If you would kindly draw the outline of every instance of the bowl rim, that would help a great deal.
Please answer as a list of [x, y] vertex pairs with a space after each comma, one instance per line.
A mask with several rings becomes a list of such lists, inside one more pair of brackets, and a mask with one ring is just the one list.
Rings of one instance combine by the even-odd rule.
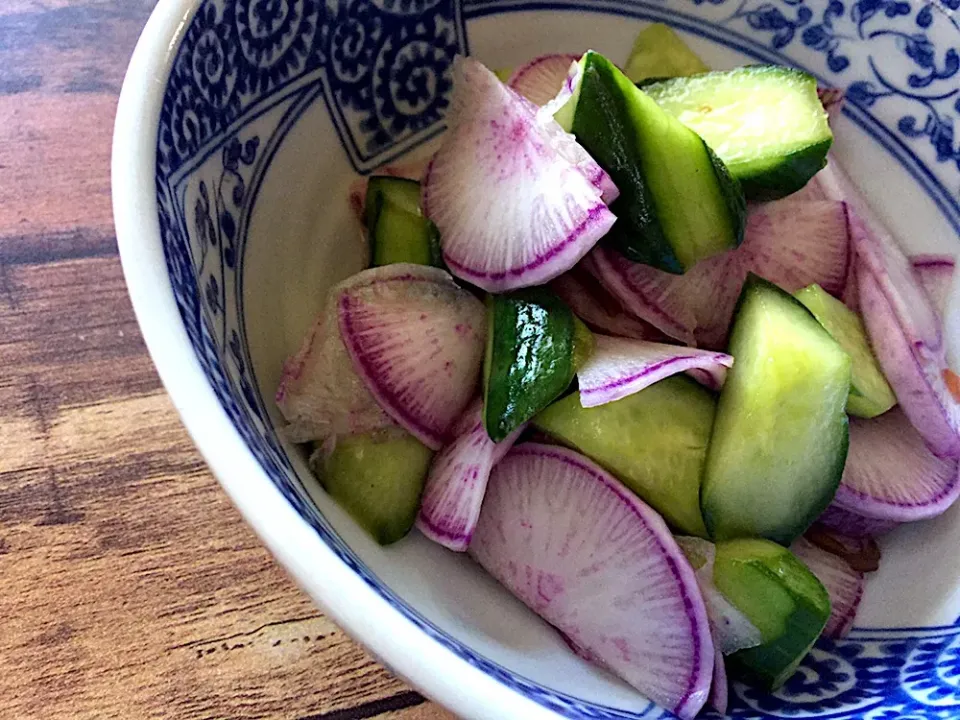
[[363, 581], [292, 507], [255, 458], [216, 397], [191, 346], [177, 308], [162, 249], [155, 179], [159, 120], [164, 91], [176, 53], [195, 12], [204, 0], [160, 0], [141, 33], [123, 82], [114, 129], [111, 162], [112, 203], [120, 258], [126, 285], [147, 350], [164, 386], [193, 442], [231, 501], [276, 559], [319, 608], [394, 673], [461, 718], [507, 720], [553, 720], [561, 716], [508, 687], [437, 642]]

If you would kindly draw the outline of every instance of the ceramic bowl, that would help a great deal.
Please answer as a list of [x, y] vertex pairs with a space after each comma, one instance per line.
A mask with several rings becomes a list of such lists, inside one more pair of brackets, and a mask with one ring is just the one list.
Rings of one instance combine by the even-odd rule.
[[[847, 88], [847, 101], [836, 127], [836, 152], [897, 235], [913, 252], [954, 252], [960, 247], [960, 35], [957, 0], [460, 0], [161, 0], [136, 50], [123, 91], [114, 146], [114, 200], [119, 243], [129, 289], [149, 350], [182, 419], [219, 480], [265, 543], [322, 608], [397, 673], [462, 717], [498, 720], [656, 718], [666, 714], [623, 684], [571, 655], [558, 636], [468, 560], [429, 543], [415, 532], [395, 547], [379, 548], [319, 489], [298, 449], [285, 442], [273, 397], [284, 358], [297, 347], [331, 283], [361, 268], [362, 254], [346, 198], [350, 181], [408, 153], [426, 152], [442, 127], [451, 88], [451, 63], [458, 53], [471, 53], [495, 68], [509, 67], [539, 53], [593, 49], [624, 59], [639, 28], [652, 21], [669, 23], [714, 67], [757, 61], [798, 65], [817, 75], [822, 84]], [[960, 718], [960, 518], [956, 510], [932, 522], [901, 528], [883, 539], [883, 568], [871, 577], [855, 631], [843, 642], [821, 641], [792, 680], [774, 696], [733, 685], [731, 716], [741, 718]]]

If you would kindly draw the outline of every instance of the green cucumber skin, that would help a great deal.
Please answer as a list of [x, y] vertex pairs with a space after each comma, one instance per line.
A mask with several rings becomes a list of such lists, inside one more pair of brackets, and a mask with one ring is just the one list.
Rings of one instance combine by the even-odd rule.
[[[713, 578], [716, 588], [761, 631], [762, 645], [736, 652], [726, 657], [732, 672], [742, 679], [766, 690], [774, 690], [787, 681], [823, 631], [831, 611], [829, 595], [818, 579], [787, 549], [762, 540], [736, 540], [717, 544]], [[773, 617], [785, 604], [789, 604], [789, 613]]]
[[333, 451], [323, 462], [318, 474], [322, 485], [331, 497], [344, 509], [381, 545], [390, 545], [408, 534], [415, 521], [433, 453], [415, 438], [402, 431], [396, 430], [339, 438]]
[[827, 154], [833, 143], [832, 138], [784, 156], [776, 166], [765, 170], [736, 175], [745, 195], [750, 201], [765, 202], [780, 199], [800, 190], [827, 164]]
[[410, 179], [387, 176], [370, 177], [364, 207], [363, 218], [367, 233], [372, 267], [376, 267], [398, 263], [408, 263], [445, 268], [440, 245], [439, 232], [433, 223], [422, 215], [420, 207], [420, 183]]
[[484, 425], [491, 440], [499, 442], [555, 400], [570, 386], [575, 374], [575, 349], [578, 333], [574, 315], [568, 306], [551, 291], [543, 287], [532, 287], [506, 294], [488, 297], [488, 342], [484, 373]]
[[[736, 308], [729, 350], [735, 359], [719, 400], [710, 447], [708, 452], [701, 495], [701, 508], [710, 537], [717, 541], [748, 537], [760, 537], [787, 546], [808, 529], [832, 501], [841, 480], [849, 445], [848, 419], [845, 411], [846, 399], [849, 393], [850, 358], [803, 304], [775, 285], [751, 274], [744, 286]], [[737, 357], [739, 322], [747, 305], [757, 293], [771, 294], [793, 312], [792, 322], [804, 322], [807, 332], [822, 333], [820, 343], [825, 338], [837, 367], [837, 391], [823, 402], [832, 405], [829, 431], [820, 433], [835, 445], [819, 444], [798, 458], [798, 448], [770, 450], [763, 446], [756, 427], [767, 418], [754, 418], [748, 427], [739, 422], [742, 409], [733, 405], [740, 399], [732, 397], [731, 392], [739, 392], [740, 381], [737, 375], [744, 371], [745, 361]], [[817, 482], [802, 508], [789, 508], [784, 503], [791, 498], [792, 484], [781, 468], [791, 469], [809, 455], [819, 456], [832, 451], [823, 467], [810, 466], [820, 474], [803, 477], [804, 482]], [[720, 434], [728, 423], [741, 432], [742, 446], [749, 439], [757, 465], [752, 468], [741, 465], [733, 475], [722, 458], [727, 451], [723, 441], [736, 443], [738, 438]], [[748, 479], [751, 490], [745, 493]], [[784, 421], [776, 415], [773, 420]]]
[[563, 444], [586, 455], [615, 475], [633, 492], [661, 514], [669, 524], [684, 534], [707, 537], [700, 509], [700, 488], [716, 403], [714, 395], [688, 377], [675, 376], [663, 380], [631, 396], [593, 408], [583, 408], [576, 392], [552, 404], [534, 418], [533, 425]]
[[[681, 143], [682, 125], [665, 113], [650, 123], [638, 125], [637, 115], [661, 114], [655, 103], [631, 83], [603, 56], [590, 52], [582, 60], [583, 76], [579, 85], [571, 131], [617, 184], [622, 194], [610, 207], [618, 219], [605, 240], [628, 258], [674, 274], [682, 274], [699, 260], [720, 251], [734, 248], [742, 242], [746, 218], [745, 200], [738, 181], [725, 171], [723, 164], [693, 131], [689, 137], [698, 139], [698, 151], [679, 145], [683, 152], [702, 152], [705, 163], [709, 163], [717, 196], [710, 198], [709, 203], [719, 202], [722, 208], [708, 205], [723, 225], [718, 231], [723, 237], [721, 246], [708, 249], [694, 247], [692, 257], [683, 258], [689, 248], [689, 233], [679, 230], [677, 220], [690, 210], [690, 205], [661, 188], [659, 200], [652, 182], [661, 183], [662, 169], [647, 164], [642, 143], [649, 141], [650, 124], [659, 125], [660, 136]], [[630, 101], [639, 109], [631, 110]], [[683, 142], [691, 142], [683, 135]]]

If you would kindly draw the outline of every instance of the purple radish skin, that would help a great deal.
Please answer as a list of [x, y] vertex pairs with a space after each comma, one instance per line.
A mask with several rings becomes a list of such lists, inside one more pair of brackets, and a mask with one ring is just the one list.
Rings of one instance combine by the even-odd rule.
[[439, 228], [444, 259], [454, 274], [488, 291], [497, 292], [546, 283], [574, 266], [610, 228], [616, 219], [602, 201], [602, 192], [568, 156], [555, 147], [556, 135], [546, 131], [534, 107], [503, 84], [490, 71], [471, 58], [458, 58], [454, 67], [454, 98], [444, 143], [428, 167], [422, 189], [422, 204], [425, 215]]
[[433, 460], [424, 490], [416, 525], [426, 537], [456, 552], [466, 552], [480, 516], [481, 506], [491, 471], [511, 447], [527, 425], [520, 427], [498, 444], [491, 441], [483, 425], [482, 399], [478, 399], [471, 405], [455, 427], [453, 441], [442, 449]]
[[824, 586], [830, 597], [831, 613], [823, 632], [827, 638], [844, 638], [853, 627], [857, 610], [863, 595], [865, 582], [864, 574], [853, 569], [845, 560], [818, 547], [801, 536], [789, 548], [808, 568]]
[[435, 268], [400, 263], [367, 270], [359, 274], [352, 285], [341, 290], [336, 297], [340, 333], [355, 371], [387, 414], [431, 449], [438, 450], [445, 444], [455, 423], [475, 395], [480, 377], [484, 348], [486, 325], [484, 305], [475, 296], [458, 286], [446, 272]]
[[584, 408], [594, 407], [618, 400], [638, 392], [663, 379], [678, 373], [699, 370], [727, 369], [733, 365], [733, 358], [727, 354], [671, 345], [597, 335], [595, 352], [577, 373], [581, 403]]
[[717, 647], [715, 650], [714, 671], [708, 703], [712, 708], [725, 717], [728, 708], [729, 700], [729, 688], [724, 657]]
[[930, 300], [933, 307], [941, 319], [946, 315], [947, 303], [955, 268], [955, 258], [950, 255], [944, 255], [924, 254], [911, 256], [910, 261], [914, 274]]
[[594, 659], [654, 701], [685, 720], [692, 719], [707, 701], [713, 672], [714, 651], [706, 610], [693, 572], [660, 516], [607, 472], [574, 451], [554, 446], [527, 444], [514, 447], [493, 471], [469, 553], [492, 575], [546, 621], [555, 626], [581, 654]]

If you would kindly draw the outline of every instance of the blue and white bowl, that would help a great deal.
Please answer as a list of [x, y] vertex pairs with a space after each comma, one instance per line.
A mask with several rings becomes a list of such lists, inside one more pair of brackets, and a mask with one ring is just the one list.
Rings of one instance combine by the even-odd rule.
[[[828, 85], [846, 88], [848, 101], [836, 129], [838, 155], [910, 251], [956, 252], [960, 240], [960, 0], [233, 0], [161, 0], [136, 50], [123, 91], [114, 145], [114, 201], [120, 248], [130, 293], [151, 354], [184, 422], [222, 484], [262, 539], [324, 610], [400, 675], [462, 717], [500, 720], [654, 718], [667, 715], [614, 678], [572, 656], [557, 635], [466, 559], [445, 551], [416, 534], [387, 550], [374, 544], [320, 490], [298, 450], [284, 441], [272, 398], [284, 358], [297, 347], [330, 284], [361, 268], [362, 253], [345, 195], [351, 180], [407, 153], [422, 153], [442, 129], [455, 54], [472, 53], [493, 67], [510, 67], [538, 53], [594, 49], [624, 59], [637, 32], [647, 21], [669, 22], [711, 64], [719, 68], [757, 61], [799, 65]], [[855, 631], [843, 642], [822, 641], [792, 680], [773, 697], [734, 685], [731, 715], [738, 718], [864, 718], [868, 720], [960, 718], [960, 519], [958, 510], [931, 522], [903, 528], [883, 539], [884, 566], [871, 578]]]

